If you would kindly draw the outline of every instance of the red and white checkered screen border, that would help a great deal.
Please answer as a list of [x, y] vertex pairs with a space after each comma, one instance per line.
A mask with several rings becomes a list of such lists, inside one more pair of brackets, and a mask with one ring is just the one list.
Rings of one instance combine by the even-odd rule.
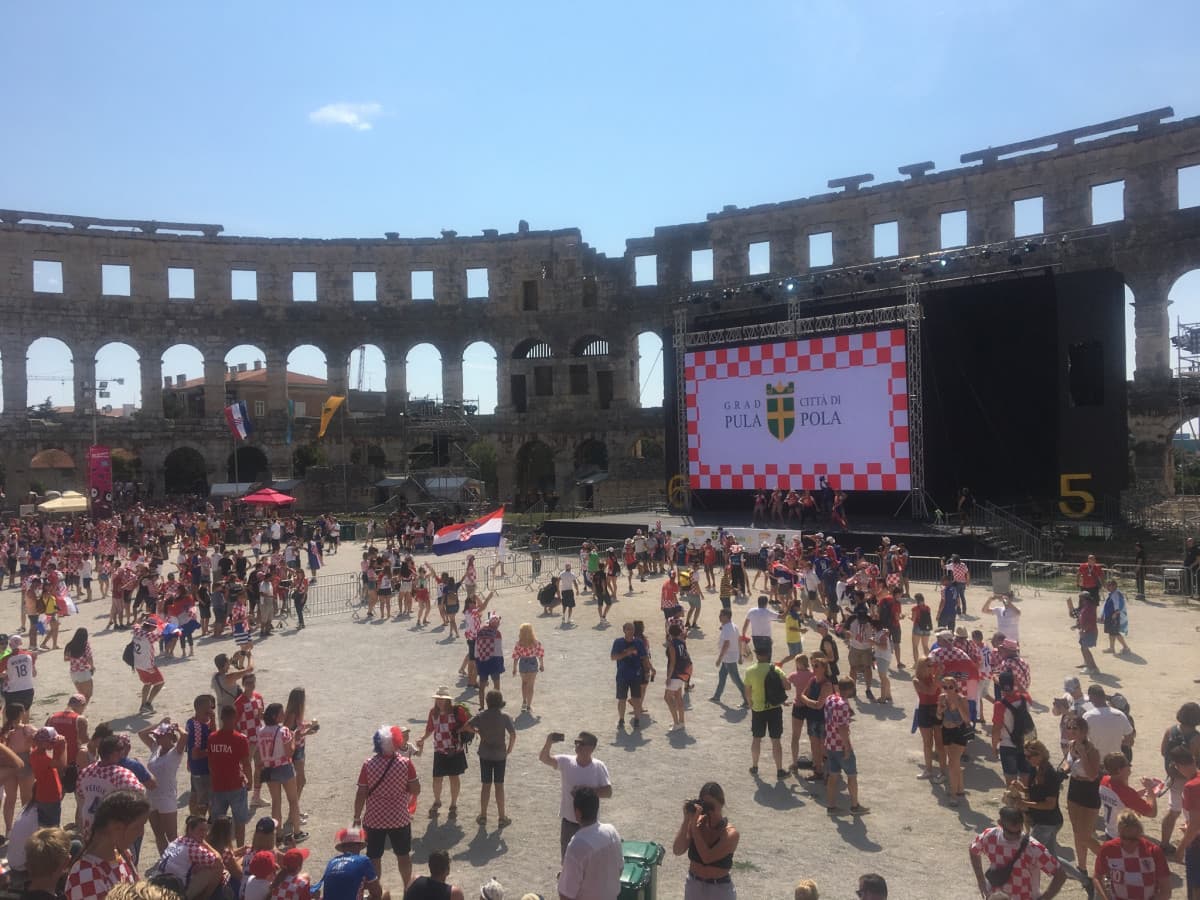
[[[781, 489], [816, 490], [822, 475], [834, 489], [893, 491], [910, 489], [910, 469], [905, 329], [900, 329], [690, 352], [685, 356], [685, 393], [687, 400], [687, 432], [690, 486], [694, 489]], [[749, 463], [711, 467], [701, 462], [697, 386], [701, 380], [763, 375], [788, 374], [889, 364], [892, 370], [888, 382], [890, 396], [891, 458], [877, 461], [837, 464], [779, 464]]]

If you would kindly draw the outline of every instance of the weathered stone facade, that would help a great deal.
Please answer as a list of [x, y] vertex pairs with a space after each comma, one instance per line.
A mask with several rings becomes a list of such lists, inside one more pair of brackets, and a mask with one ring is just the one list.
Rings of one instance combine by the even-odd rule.
[[[873, 186], [873, 176], [831, 180], [829, 194], [746, 209], [728, 207], [703, 222], [657, 228], [651, 237], [629, 239], [624, 257], [612, 260], [587, 245], [576, 228], [463, 237], [327, 240], [224, 237], [220, 226], [102, 220], [0, 210], [0, 354], [5, 399], [0, 449], [13, 493], [29, 484], [28, 457], [47, 446], [63, 447], [80, 461], [91, 438], [91, 421], [82, 413], [65, 426], [49, 427], [27, 418], [26, 351], [37, 337], [59, 337], [73, 352], [76, 399], [95, 378], [95, 351], [112, 340], [132, 345], [141, 359], [142, 411], [131, 420], [104, 420], [100, 442], [138, 451], [146, 478], [161, 487], [164, 457], [176, 446], [193, 446], [203, 454], [213, 481], [222, 480], [230, 445], [223, 423], [225, 353], [237, 344], [252, 343], [265, 351], [268, 375], [268, 410], [255, 436], [277, 473], [286, 472], [289, 449], [283, 445], [286, 357], [295, 346], [312, 343], [325, 353], [333, 392], [349, 388], [348, 355], [360, 343], [379, 345], [387, 360], [387, 414], [351, 422], [355, 439], [382, 446], [391, 464], [440, 427], [452, 442], [476, 433], [498, 447], [501, 496], [520, 488], [519, 450], [536, 439], [553, 453], [555, 486], [566, 493], [584, 441], [602, 441], [613, 473], [627, 463], [639, 438], [662, 439], [674, 416], [639, 408], [638, 333], [653, 330], [669, 343], [675, 303], [696, 290], [716, 290], [750, 280], [749, 244], [769, 242], [770, 276], [801, 275], [875, 261], [874, 225], [895, 221], [901, 257], [940, 252], [940, 215], [965, 210], [968, 246], [1014, 239], [1014, 201], [1042, 197], [1043, 235], [1091, 229], [1091, 187], [1123, 181], [1124, 219], [1095, 228], [1106, 238], [1064, 264], [1077, 268], [1115, 267], [1136, 297], [1136, 372], [1129, 400], [1139, 484], [1168, 487], [1171, 477], [1169, 436], [1180, 415], [1170, 367], [1168, 292], [1180, 275], [1200, 265], [1200, 208], [1179, 209], [1177, 170], [1200, 164], [1200, 118], [1165, 123], [1169, 109], [1122, 120], [962, 156], [963, 167], [936, 173], [928, 163], [900, 167], [905, 179]], [[431, 342], [443, 356], [442, 396], [451, 407], [462, 403], [462, 350], [476, 340], [489, 342], [498, 357], [498, 399], [496, 414], [471, 416], [467, 425], [418, 423], [405, 415], [405, 358], [414, 345]], [[198, 347], [205, 359], [205, 417], [198, 420], [163, 420], [161, 352], [180, 342]], [[130, 296], [101, 296], [101, 264], [129, 265]], [[62, 293], [34, 292], [34, 260], [62, 263]], [[194, 299], [168, 299], [168, 267], [194, 271]], [[232, 300], [231, 270], [256, 272], [257, 301]], [[316, 272], [317, 302], [292, 302], [293, 272]], [[814, 267], [809, 256], [811, 234], [832, 234], [832, 264]], [[354, 302], [351, 285], [354, 272], [375, 272], [376, 301]], [[488, 269], [488, 298], [467, 298], [467, 270]], [[713, 279], [692, 281], [692, 251], [712, 251]], [[433, 272], [434, 300], [412, 299], [413, 272]], [[655, 285], [636, 284], [636, 257], [654, 256]]]

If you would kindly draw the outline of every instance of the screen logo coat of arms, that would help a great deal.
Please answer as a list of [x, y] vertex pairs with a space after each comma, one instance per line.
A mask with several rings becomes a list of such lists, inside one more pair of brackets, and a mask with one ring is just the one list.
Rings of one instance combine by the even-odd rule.
[[771, 435], [782, 441], [788, 438], [793, 432], [795, 424], [794, 382], [785, 383], [781, 382], [775, 385], [767, 384], [765, 389], [767, 401], [767, 426]]

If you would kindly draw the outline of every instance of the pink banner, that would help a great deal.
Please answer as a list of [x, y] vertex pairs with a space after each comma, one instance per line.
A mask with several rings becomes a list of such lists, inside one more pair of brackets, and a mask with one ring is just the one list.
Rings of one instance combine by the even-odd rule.
[[110, 448], [101, 446], [91, 446], [87, 454], [87, 464], [89, 483], [89, 490], [93, 517], [97, 519], [107, 519], [113, 514], [113, 482], [111, 453]]

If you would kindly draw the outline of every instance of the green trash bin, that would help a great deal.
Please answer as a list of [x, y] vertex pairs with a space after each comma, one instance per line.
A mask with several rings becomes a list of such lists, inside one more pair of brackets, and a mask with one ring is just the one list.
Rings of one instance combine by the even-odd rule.
[[[622, 852], [625, 863], [638, 863], [649, 877], [644, 896], [648, 900], [655, 900], [657, 887], [657, 871], [665, 856], [665, 847], [657, 842], [630, 841], [622, 841]], [[630, 896], [643, 896], [634, 894]]]
[[356, 538], [355, 529], [356, 531], [356, 522], [339, 522], [340, 536], [340, 540], [346, 542], [353, 542]]
[[639, 862], [631, 860], [625, 860], [620, 879], [620, 889], [617, 900], [653, 900], [651, 871], [646, 868]]

